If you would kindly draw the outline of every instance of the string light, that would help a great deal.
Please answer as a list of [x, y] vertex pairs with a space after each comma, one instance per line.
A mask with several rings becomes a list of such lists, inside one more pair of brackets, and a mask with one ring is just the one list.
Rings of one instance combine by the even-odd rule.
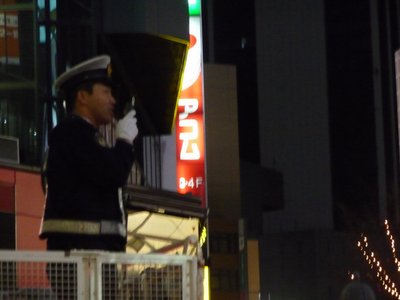
[[[377, 279], [385, 291], [396, 299], [400, 300], [400, 295], [397, 289], [395, 282], [392, 281], [389, 275], [383, 267], [375, 252], [372, 251], [369, 247], [368, 241], [368, 237], [361, 233], [361, 239], [357, 242], [357, 246], [362, 254], [364, 259], [372, 270], [375, 270]], [[394, 237], [391, 233], [388, 220], [385, 220], [385, 226], [386, 236], [388, 237], [394, 263], [397, 268], [398, 272], [400, 272], [400, 262], [397, 257]]]
[[396, 252], [395, 241], [392, 234], [391, 233], [388, 220], [385, 220], [385, 225], [386, 233], [389, 238], [391, 249], [393, 255], [393, 259], [395, 264], [396, 265], [398, 270], [400, 269], [400, 262], [397, 257]]

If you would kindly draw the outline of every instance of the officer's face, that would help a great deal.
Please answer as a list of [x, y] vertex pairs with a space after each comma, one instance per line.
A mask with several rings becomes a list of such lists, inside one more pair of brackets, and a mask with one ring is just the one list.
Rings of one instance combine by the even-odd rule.
[[116, 102], [114, 97], [113, 97], [111, 88], [109, 86], [99, 83], [95, 83], [91, 94], [89, 93], [86, 95], [87, 97], [86, 105], [89, 112], [91, 121], [93, 122], [95, 126], [98, 126], [106, 124], [112, 121], [114, 114], [114, 107]]

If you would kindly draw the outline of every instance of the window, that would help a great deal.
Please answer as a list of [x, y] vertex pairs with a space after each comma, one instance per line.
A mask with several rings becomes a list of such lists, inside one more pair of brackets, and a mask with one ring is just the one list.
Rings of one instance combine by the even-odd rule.
[[[74, 64], [93, 54], [93, 35], [94, 29], [91, 20], [92, 13], [90, 0], [78, 1], [36, 0], [0, 0], [0, 136], [14, 137], [19, 139], [20, 162], [24, 165], [35, 166], [40, 166], [43, 151], [46, 146], [48, 133], [63, 113], [54, 96], [52, 85], [57, 75], [64, 71], [67, 66]], [[75, 47], [78, 43], [82, 47]]]
[[238, 252], [238, 235], [233, 233], [212, 233], [210, 236], [210, 249], [211, 253], [232, 254], [237, 254]]
[[38, 165], [41, 157], [42, 119], [42, 108], [40, 94], [37, 89], [37, 69], [35, 19], [35, 4], [31, 1], [0, 0], [0, 135], [19, 138], [20, 154], [21, 164]]
[[235, 270], [225, 270], [219, 269], [217, 270], [213, 269], [211, 270], [210, 279], [210, 286], [212, 290], [225, 291], [238, 291], [239, 289], [239, 279], [238, 272]]

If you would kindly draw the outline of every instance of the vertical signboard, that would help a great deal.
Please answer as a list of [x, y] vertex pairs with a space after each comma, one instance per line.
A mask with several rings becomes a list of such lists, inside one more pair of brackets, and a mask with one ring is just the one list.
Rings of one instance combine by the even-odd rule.
[[177, 170], [177, 189], [179, 193], [189, 193], [195, 196], [201, 197], [203, 207], [206, 207], [205, 183], [205, 158], [203, 104], [202, 44], [201, 25], [201, 5], [200, 0], [189, 0], [189, 22], [190, 46], [183, 76], [182, 88], [178, 102], [178, 117], [176, 120]]
[[[18, 12], [13, 10], [0, 10], [0, 63], [8, 64], [20, 65], [19, 33], [18, 26]], [[15, 0], [0, 0], [0, 5], [10, 5], [15, 4]]]

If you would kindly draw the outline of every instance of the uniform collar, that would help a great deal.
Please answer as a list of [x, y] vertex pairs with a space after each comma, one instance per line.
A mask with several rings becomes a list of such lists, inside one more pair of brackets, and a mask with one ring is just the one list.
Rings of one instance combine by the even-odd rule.
[[83, 120], [87, 123], [91, 125], [93, 127], [97, 129], [94, 125], [88, 118], [81, 116], [77, 114], [71, 114], [72, 119], [73, 118], [77, 118]]

